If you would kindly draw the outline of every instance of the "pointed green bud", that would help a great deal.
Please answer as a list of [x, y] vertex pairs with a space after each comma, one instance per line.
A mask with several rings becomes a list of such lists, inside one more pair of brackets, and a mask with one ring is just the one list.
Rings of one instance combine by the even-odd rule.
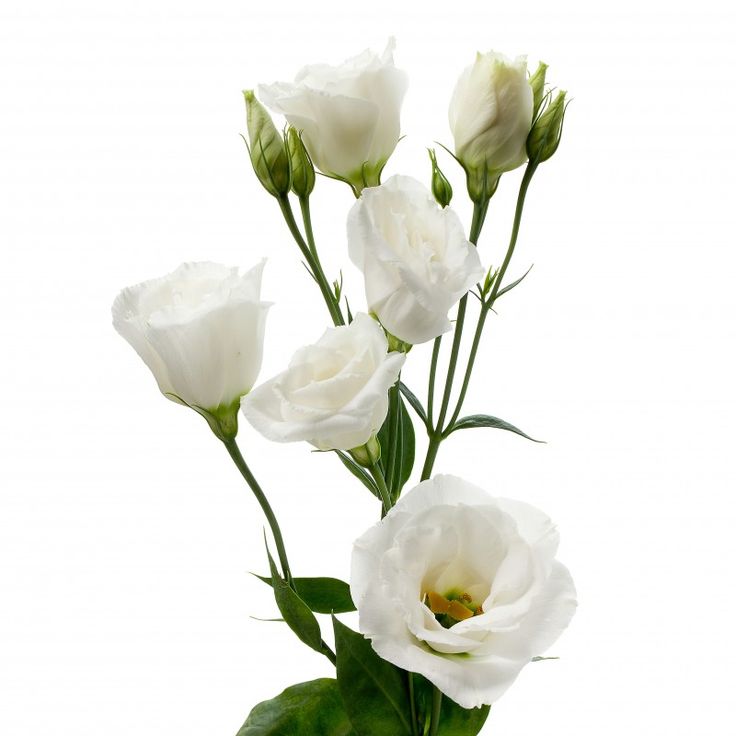
[[529, 79], [529, 84], [532, 89], [533, 95], [533, 119], [536, 118], [541, 106], [544, 95], [545, 82], [548, 65], [542, 62], [540, 62], [535, 72]]
[[450, 204], [453, 194], [452, 188], [448, 180], [438, 166], [434, 149], [428, 149], [429, 156], [431, 161], [432, 169], [431, 188], [435, 198], [442, 208], [446, 207]]
[[245, 90], [244, 94], [246, 105], [250, 156], [253, 167], [260, 182], [269, 193], [277, 197], [285, 196], [289, 192], [290, 184], [289, 160], [284, 140], [276, 128], [269, 114], [265, 108], [256, 98], [252, 90]]
[[349, 451], [353, 459], [360, 465], [364, 467], [370, 467], [376, 464], [380, 460], [381, 454], [381, 446], [376, 436], [373, 434], [366, 444], [355, 448]]
[[291, 171], [291, 190], [300, 198], [309, 196], [315, 187], [315, 174], [314, 167], [299, 132], [294, 127], [289, 127], [286, 136], [287, 149]]
[[527, 150], [530, 162], [539, 163], [546, 161], [555, 153], [560, 143], [566, 106], [565, 102], [566, 92], [561, 90], [549, 103], [537, 119], [527, 139]]

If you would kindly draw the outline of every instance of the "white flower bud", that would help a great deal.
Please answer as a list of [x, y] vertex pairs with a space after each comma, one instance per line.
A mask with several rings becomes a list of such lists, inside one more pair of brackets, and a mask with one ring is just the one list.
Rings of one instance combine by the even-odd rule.
[[493, 190], [493, 184], [502, 173], [513, 170], [523, 164], [527, 158], [525, 143], [531, 127], [534, 102], [534, 95], [527, 76], [526, 57], [519, 57], [513, 61], [500, 54], [490, 52], [485, 54], [478, 54], [474, 64], [465, 69], [457, 82], [449, 108], [449, 121], [455, 143], [455, 154], [468, 173], [471, 196], [476, 201]]

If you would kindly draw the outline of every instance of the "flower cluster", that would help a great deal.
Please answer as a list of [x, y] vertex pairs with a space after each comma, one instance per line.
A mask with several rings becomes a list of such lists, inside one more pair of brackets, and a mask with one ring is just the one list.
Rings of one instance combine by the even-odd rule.
[[[500, 298], [523, 280], [504, 281], [518, 238], [523, 205], [533, 175], [558, 149], [566, 106], [564, 94], [547, 91], [545, 63], [529, 75], [525, 56], [511, 60], [495, 52], [480, 54], [460, 76], [449, 103], [449, 124], [474, 215], [468, 232], [451, 206], [453, 188], [431, 149], [430, 187], [409, 176], [395, 174], [382, 183], [382, 173], [400, 139], [400, 113], [408, 76], [394, 66], [392, 39], [381, 56], [368, 51], [338, 66], [314, 65], [303, 68], [293, 81], [263, 85], [245, 94], [249, 155], [256, 177], [277, 203], [333, 323], [315, 343], [297, 349], [285, 370], [258, 384], [269, 303], [260, 300], [263, 261], [247, 272], [208, 262], [183, 264], [171, 274], [124, 289], [113, 304], [113, 324], [152, 372], [163, 395], [202, 414], [239, 469], [265, 514], [278, 560], [267, 554], [271, 574], [261, 578], [271, 586], [280, 615], [301, 641], [336, 664], [337, 677], [298, 684], [252, 710], [242, 733], [336, 736], [340, 734], [439, 734], [445, 722], [459, 736], [478, 734], [492, 705], [516, 679], [523, 667], [553, 644], [574, 615], [575, 589], [568, 570], [555, 559], [559, 536], [548, 516], [525, 503], [497, 497], [455, 476], [432, 474], [441, 444], [458, 429], [492, 427], [529, 437], [510, 422], [486, 414], [461, 415], [486, 321]], [[331, 578], [295, 577], [275, 512], [236, 442], [239, 413], [268, 440], [306, 443], [333, 454], [380, 501], [380, 520], [354, 543], [350, 584]], [[365, 311], [352, 314], [339, 281], [330, 282], [321, 263], [310, 212], [310, 196], [316, 185], [315, 170], [347, 183], [357, 199], [346, 217], [347, 255], [364, 277]], [[500, 176], [523, 166], [514, 224], [500, 267], [483, 268], [477, 245]], [[400, 377], [412, 347], [433, 341], [426, 406]], [[416, 439], [410, 408], [428, 437], [418, 485], [401, 495], [415, 468]], [[477, 326], [462, 369], [462, 339], [471, 291], [478, 301]], [[325, 641], [316, 614], [333, 614], [334, 648]], [[443, 387], [439, 368], [444, 334], [453, 333]], [[349, 628], [334, 615], [358, 610], [360, 634]], [[266, 108], [284, 116], [288, 125], [282, 132]], [[291, 204], [298, 199], [301, 225]]]

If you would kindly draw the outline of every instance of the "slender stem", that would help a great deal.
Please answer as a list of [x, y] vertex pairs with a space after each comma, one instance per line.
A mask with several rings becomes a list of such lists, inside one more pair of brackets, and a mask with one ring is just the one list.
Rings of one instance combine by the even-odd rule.
[[488, 299], [489, 308], [491, 309], [501, 286], [502, 281], [514, 252], [520, 227], [524, 204], [529, 185], [537, 167], [537, 163], [529, 162], [526, 167], [518, 193], [515, 213], [510, 240], [506, 255], [493, 286], [491, 293]]
[[319, 258], [314, 235], [311, 216], [311, 210], [309, 202], [309, 197], [300, 197], [299, 199], [301, 212], [308, 245], [313, 259], [313, 268], [320, 284], [327, 284], [329, 299], [328, 305], [333, 321], [337, 325], [344, 325], [344, 320], [338, 301], [329, 285]]
[[418, 736], [418, 725], [416, 704], [415, 699], [414, 676], [412, 672], [407, 672], [408, 684], [408, 688], [410, 704], [411, 725], [412, 731], [412, 736]]
[[527, 166], [518, 193], [515, 214], [509, 243], [504, 260], [495, 280], [491, 293], [486, 301], [482, 304], [471, 349], [469, 354], [468, 361], [456, 407], [447, 427], [451, 427], [458, 417], [465, 399], [486, 319], [495, 302], [505, 274], [514, 252], [518, 237], [526, 195], [532, 178], [536, 170], [537, 165], [530, 162]]
[[398, 391], [398, 386], [394, 385], [388, 390], [389, 400], [389, 409], [386, 421], [388, 421], [388, 434], [391, 439], [391, 447], [382, 448], [381, 453], [383, 458], [385, 450], [385, 460], [382, 464], [389, 493], [393, 493], [393, 476], [396, 457], [397, 420], [396, 409], [398, 406], [398, 401], [395, 396], [395, 392]]
[[261, 488], [244, 459], [235, 440], [234, 439], [223, 442], [235, 464], [250, 487], [261, 507], [270, 527], [275, 543], [284, 579], [291, 583], [292, 578], [282, 534], [274, 512]]
[[375, 481], [383, 503], [383, 513], [384, 517], [393, 506], [392, 498], [385, 481], [384, 476], [377, 463], [369, 467], [371, 474]]
[[429, 444], [422, 471], [420, 480], [426, 480], [430, 477], [434, 463], [442, 438], [440, 434], [435, 431], [430, 437]]
[[437, 364], [442, 340], [442, 336], [438, 336], [434, 341], [430, 370], [428, 391], [427, 414], [427, 423], [428, 429], [433, 428], [433, 410], [435, 386]]
[[453, 414], [448, 424], [448, 429], [452, 428], [460, 413], [469, 386], [470, 378], [479, 346], [486, 319], [490, 310], [485, 304], [482, 304], [469, 356], [468, 361], [461, 388]]
[[317, 253], [312, 224], [311, 215], [311, 210], [309, 202], [309, 198], [305, 196], [306, 197], [299, 197], [299, 201], [308, 245], [315, 261], [319, 264], [319, 259]]
[[[331, 288], [322, 270], [321, 265], [304, 239], [295, 220], [288, 195], [277, 199], [285, 221], [293, 237], [306, 261], [312, 275], [317, 283], [334, 324], [343, 326], [344, 320]], [[311, 220], [308, 230], [311, 231]]]
[[[435, 341], [430, 372], [430, 381], [428, 393], [428, 423], [429, 443], [422, 472], [421, 480], [425, 480], [430, 477], [439, 447], [444, 438], [444, 421], [448, 410], [461, 342], [468, 297], [466, 293], [460, 300], [455, 324], [455, 330], [441, 407], [436, 426], [432, 420], [432, 412], [436, 367], [440, 344], [438, 337]], [[476, 203], [474, 207], [469, 240], [476, 245], [488, 210], [488, 201], [484, 203]]]
[[443, 693], [435, 686], [433, 686], [432, 710], [431, 715], [431, 722], [429, 736], [437, 736], [439, 728]]
[[441, 434], [449, 405], [454, 377], [461, 343], [468, 296], [466, 294], [460, 299], [455, 326], [455, 330], [448, 369], [440, 412], [437, 421], [436, 430]]

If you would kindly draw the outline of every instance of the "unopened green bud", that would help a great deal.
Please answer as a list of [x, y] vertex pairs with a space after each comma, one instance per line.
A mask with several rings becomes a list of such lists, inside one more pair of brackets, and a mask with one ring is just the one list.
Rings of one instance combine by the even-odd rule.
[[561, 91], [552, 99], [536, 121], [527, 140], [527, 151], [530, 162], [537, 164], [548, 160], [556, 151], [559, 145], [561, 137], [566, 106], [565, 102], [566, 92]]
[[529, 79], [529, 84], [532, 89], [533, 95], [533, 119], [537, 117], [544, 95], [545, 82], [548, 65], [542, 62], [540, 62], [535, 72]]
[[289, 192], [290, 184], [289, 160], [284, 140], [276, 128], [269, 114], [265, 108], [256, 98], [252, 90], [245, 90], [244, 94], [246, 105], [250, 156], [253, 167], [260, 182], [269, 193], [277, 197], [285, 196]]
[[434, 149], [428, 149], [429, 156], [431, 161], [432, 169], [431, 187], [433, 195], [442, 208], [447, 207], [450, 203], [453, 195], [453, 191], [451, 185], [437, 164], [436, 155]]
[[291, 190], [299, 197], [308, 197], [314, 189], [315, 183], [315, 174], [314, 167], [302, 140], [301, 135], [295, 128], [289, 127], [286, 136], [287, 148], [291, 170]]
[[381, 446], [376, 435], [372, 435], [368, 442], [361, 446], [354, 448], [349, 451], [354, 460], [360, 465], [364, 467], [370, 467], [376, 464], [380, 460], [381, 454]]

